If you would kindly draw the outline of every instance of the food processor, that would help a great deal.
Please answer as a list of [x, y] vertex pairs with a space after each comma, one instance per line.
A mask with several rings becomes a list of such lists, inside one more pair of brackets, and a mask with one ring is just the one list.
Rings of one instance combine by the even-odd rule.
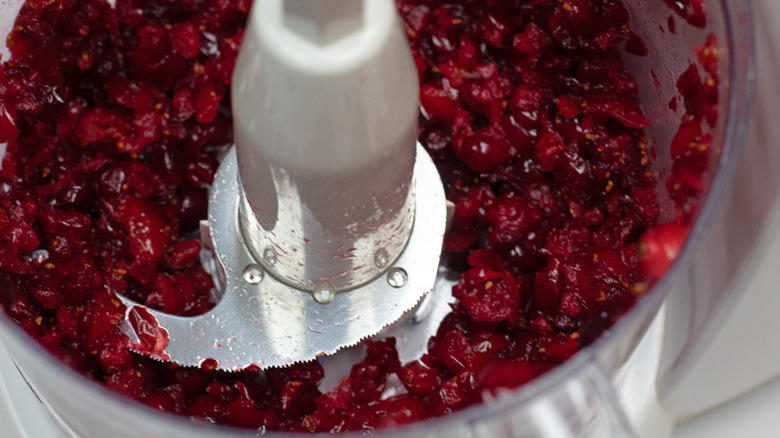
[[[773, 205], [772, 184], [754, 181], [762, 176], [774, 176], [766, 147], [743, 152], [742, 144], [748, 127], [755, 70], [751, 5], [748, 1], [711, 1], [707, 3], [708, 25], [702, 30], [678, 20], [676, 32], [664, 30], [672, 11], [660, 2], [626, 1], [632, 15], [632, 30], [643, 37], [650, 48], [648, 57], [629, 57], [626, 64], [639, 81], [643, 106], [651, 122], [647, 137], [657, 150], [653, 169], [661, 176], [668, 175], [672, 162], [667, 147], [676, 131], [683, 109], [671, 110], [667, 103], [676, 95], [675, 80], [695, 59], [693, 48], [704, 43], [711, 32], [717, 37], [720, 63], [720, 116], [713, 132], [714, 154], [708, 174], [706, 197], [684, 249], [671, 269], [634, 307], [596, 341], [563, 364], [520, 389], [448, 416], [376, 433], [385, 436], [570, 436], [574, 437], [631, 436], [655, 437], [669, 435], [674, 419], [706, 409], [754, 385], [777, 371], [771, 365], [730, 386], [712, 378], [728, 371], [737, 350], [747, 357], [748, 343], [732, 338], [723, 330], [746, 313], [740, 313], [740, 281], [762, 235]], [[136, 436], [283, 436], [275, 432], [237, 430], [196, 423], [159, 413], [118, 396], [60, 365], [4, 316], [0, 317], [1, 338], [18, 368], [67, 437]], [[2, 33], [8, 33], [21, 2], [2, 3]], [[446, 298], [453, 282], [441, 275], [430, 297]], [[429, 312], [422, 318], [435, 329], [440, 312]], [[403, 333], [404, 323], [390, 329]]]

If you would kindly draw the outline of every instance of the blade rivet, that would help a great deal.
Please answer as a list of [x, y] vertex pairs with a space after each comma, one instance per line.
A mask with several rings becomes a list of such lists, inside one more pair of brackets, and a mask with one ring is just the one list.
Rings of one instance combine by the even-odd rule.
[[273, 267], [276, 263], [277, 261], [277, 257], [276, 252], [274, 248], [270, 246], [266, 247], [263, 253], [263, 260], [267, 266]]
[[408, 279], [408, 275], [406, 271], [402, 268], [398, 267], [393, 267], [388, 271], [387, 276], [387, 281], [389, 285], [395, 288], [401, 288], [407, 283]]
[[265, 273], [262, 268], [258, 265], [254, 264], [250, 264], [244, 268], [243, 273], [243, 278], [247, 283], [252, 284], [257, 284], [261, 282], [264, 278]]

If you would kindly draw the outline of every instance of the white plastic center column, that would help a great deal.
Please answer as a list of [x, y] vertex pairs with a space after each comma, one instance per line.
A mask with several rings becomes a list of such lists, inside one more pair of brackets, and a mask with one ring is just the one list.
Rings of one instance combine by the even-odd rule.
[[256, 0], [235, 71], [232, 95], [240, 183], [243, 190], [240, 224], [244, 237], [257, 260], [276, 277], [296, 288], [310, 291], [315, 289], [346, 290], [365, 284], [382, 274], [402, 252], [411, 233], [414, 217], [413, 171], [417, 133], [418, 83], [415, 67], [392, 0]]

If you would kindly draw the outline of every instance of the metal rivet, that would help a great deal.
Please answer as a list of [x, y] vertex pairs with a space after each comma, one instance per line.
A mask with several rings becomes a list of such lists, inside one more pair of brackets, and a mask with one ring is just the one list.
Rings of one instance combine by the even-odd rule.
[[267, 266], [271, 266], [271, 267], [275, 265], [277, 261], [277, 257], [276, 252], [274, 248], [270, 246], [269, 246], [265, 248], [263, 255], [263, 261], [265, 262]]

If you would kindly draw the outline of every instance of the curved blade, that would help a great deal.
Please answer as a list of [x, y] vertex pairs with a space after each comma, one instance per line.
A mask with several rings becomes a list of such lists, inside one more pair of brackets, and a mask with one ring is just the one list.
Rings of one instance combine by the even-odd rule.
[[208, 313], [195, 317], [174, 316], [147, 308], [120, 296], [128, 308], [123, 330], [131, 336], [131, 349], [158, 359], [190, 366], [206, 366], [234, 372], [254, 364], [261, 368], [285, 366], [297, 362], [312, 360], [321, 355], [330, 355], [342, 348], [354, 345], [366, 338], [377, 334], [409, 313], [434, 286], [446, 221], [446, 210], [444, 192], [437, 170], [427, 153], [419, 145], [415, 167], [416, 208], [414, 229], [405, 250], [392, 266], [404, 270], [407, 278], [382, 276], [360, 288], [337, 294], [329, 304], [316, 302], [311, 293], [293, 289], [267, 273], [245, 281], [244, 271], [246, 267], [260, 268], [245, 245], [238, 224], [238, 206], [239, 200], [235, 151], [231, 149], [220, 167], [212, 192], [214, 198], [209, 207], [210, 231], [215, 253], [224, 274], [225, 292], [221, 301]]

